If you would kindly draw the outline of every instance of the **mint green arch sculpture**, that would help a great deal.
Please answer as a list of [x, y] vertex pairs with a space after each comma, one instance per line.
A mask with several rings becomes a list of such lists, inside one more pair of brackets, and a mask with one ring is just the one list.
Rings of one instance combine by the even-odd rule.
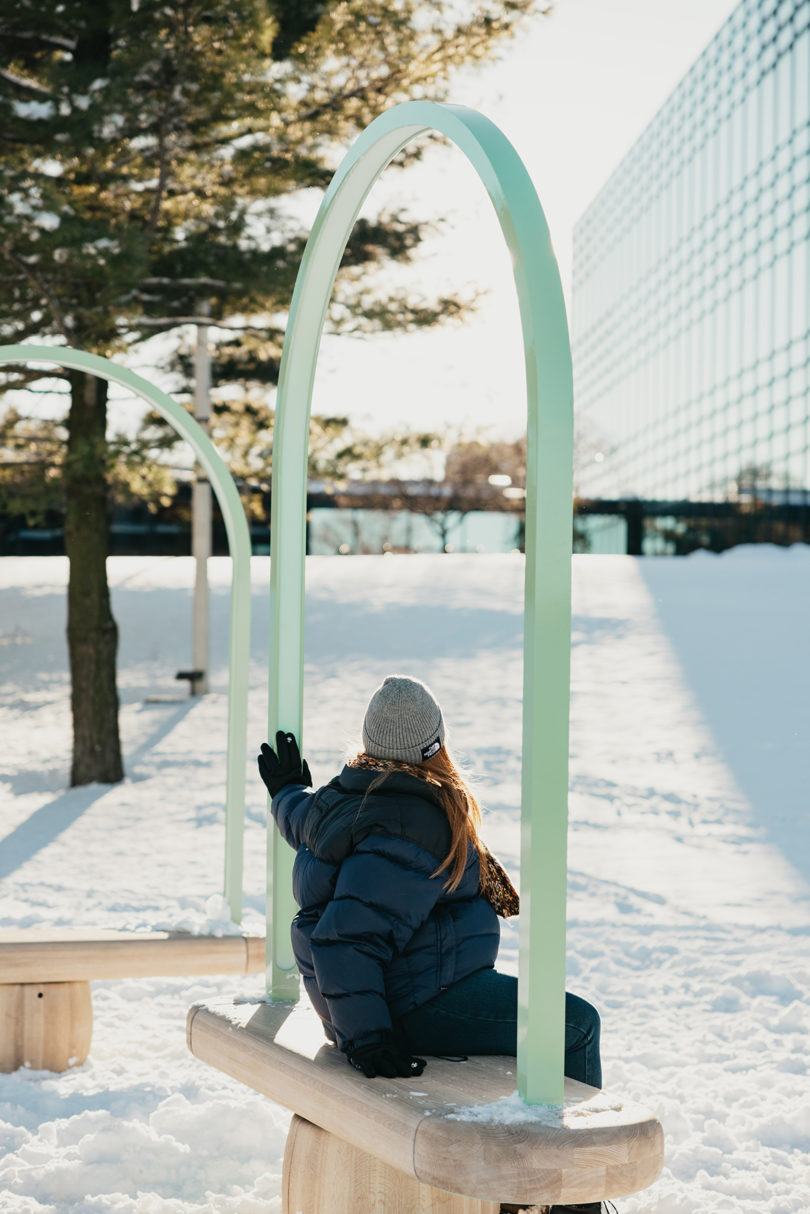
[[250, 535], [244, 511], [235, 483], [209, 437], [190, 414], [165, 393], [135, 373], [105, 358], [65, 347], [24, 345], [0, 346], [0, 364], [44, 362], [87, 373], [127, 388], [157, 410], [192, 448], [209, 477], [223, 514], [232, 562], [230, 617], [229, 682], [226, 772], [226, 828], [224, 894], [232, 920], [241, 921], [243, 889], [243, 849], [248, 679], [250, 632]]
[[[282, 359], [276, 409], [273, 462], [269, 737], [279, 728], [302, 734], [303, 629], [306, 480], [310, 404], [321, 333], [337, 269], [359, 209], [379, 175], [398, 152], [420, 134], [435, 129], [451, 139], [477, 171], [493, 203], [513, 260], [525, 352], [528, 446], [527, 469], [521, 857], [522, 895], [519, 954], [518, 1088], [526, 1101], [559, 1104], [563, 1102], [565, 934], [573, 440], [571, 358], [563, 294], [544, 214], [525, 166], [502, 132], [481, 114], [461, 106], [409, 101], [381, 115], [359, 136], [336, 172], [317, 215], [296, 281]], [[291, 890], [292, 850], [277, 846], [277, 831], [268, 833], [268, 983], [272, 998], [295, 998], [298, 984], [289, 939], [289, 923], [295, 910]]]

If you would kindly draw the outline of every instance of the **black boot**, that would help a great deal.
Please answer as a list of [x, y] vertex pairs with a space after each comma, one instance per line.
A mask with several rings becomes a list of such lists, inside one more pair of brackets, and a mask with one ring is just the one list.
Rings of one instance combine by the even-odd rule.
[[528, 1206], [509, 1203], [501, 1203], [500, 1208], [500, 1214], [535, 1214], [535, 1210], [540, 1214], [549, 1214], [551, 1207], [544, 1205], [540, 1206], [536, 1205]]
[[595, 1203], [590, 1203], [560, 1206], [554, 1206], [550, 1208], [550, 1214], [602, 1214], [602, 1202]]
[[522, 1210], [527, 1214], [534, 1214], [534, 1210], [551, 1214], [617, 1214], [616, 1208], [612, 1202], [595, 1202], [591, 1203], [547, 1206], [536, 1206], [528, 1207], [506, 1203], [500, 1205], [500, 1214], [519, 1214]]
[[550, 1214], [602, 1214], [602, 1202], [550, 1207]]
[[612, 1202], [595, 1202], [591, 1203], [562, 1205], [557, 1205], [550, 1207], [550, 1214], [617, 1214], [616, 1209]]
[[500, 1214], [550, 1214], [551, 1207], [544, 1205], [536, 1205], [528, 1206], [509, 1203], [501, 1203], [500, 1208]]

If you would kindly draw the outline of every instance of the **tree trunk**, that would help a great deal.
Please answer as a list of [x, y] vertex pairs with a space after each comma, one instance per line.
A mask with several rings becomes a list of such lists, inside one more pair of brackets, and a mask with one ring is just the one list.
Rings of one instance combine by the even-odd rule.
[[66, 495], [65, 546], [69, 561], [68, 610], [67, 632], [71, 674], [71, 699], [73, 730], [73, 756], [70, 785], [119, 782], [123, 777], [118, 721], [118, 699], [116, 681], [117, 626], [111, 612], [106, 567], [109, 540], [107, 502], [106, 451], [107, 381], [72, 371], [69, 428], [65, 474]]

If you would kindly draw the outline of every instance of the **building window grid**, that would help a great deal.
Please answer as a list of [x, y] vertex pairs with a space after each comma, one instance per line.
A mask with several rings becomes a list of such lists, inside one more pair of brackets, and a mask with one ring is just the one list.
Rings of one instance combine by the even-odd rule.
[[[704, 55], [696, 64], [673, 95], [664, 105], [655, 121], [631, 151], [625, 164], [611, 177], [601, 196], [607, 204], [600, 218], [598, 208], [586, 219], [593, 235], [582, 243], [580, 268], [587, 269], [588, 254], [604, 247], [600, 225], [610, 224], [610, 217], [626, 185], [627, 173], [649, 160], [648, 142], [654, 147], [656, 139], [665, 135], [668, 127], [674, 129], [669, 115], [678, 109], [680, 141], [671, 148], [671, 155], [658, 162], [662, 172], [657, 190], [664, 189], [672, 175], [679, 175], [710, 136], [718, 131], [726, 115], [724, 103], [731, 100], [738, 77], [729, 71], [724, 82], [719, 71], [719, 61], [703, 63]], [[803, 4], [793, 16], [774, 28], [763, 41], [760, 30], [758, 56], [757, 41], [749, 43], [744, 50], [749, 58], [742, 60], [750, 77], [748, 91], [754, 91], [775, 67], [777, 60], [786, 57], [800, 37], [810, 26], [810, 4]], [[696, 120], [683, 127], [683, 105], [679, 106], [681, 90], [689, 97], [688, 113]], [[632, 229], [638, 218], [638, 211], [630, 207], [626, 209], [624, 227]], [[778, 52], [776, 43], [783, 35], [783, 49]], [[773, 52], [763, 59], [763, 53], [769, 46]], [[718, 69], [713, 74], [707, 69], [710, 65]]]
[[[808, 176], [807, 160], [789, 156], [784, 148], [777, 148], [770, 158], [761, 157], [753, 178], [748, 174], [748, 182], [757, 182], [758, 190], [754, 196], [757, 200], [760, 219], [766, 220], [769, 227], [771, 219], [774, 220], [774, 234], [767, 230], [764, 242], [758, 237], [753, 247], [759, 258], [765, 265], [750, 271], [743, 279], [743, 283], [751, 277], [757, 277], [760, 272], [772, 273], [772, 258], [767, 250], [776, 247], [775, 233], [781, 233], [782, 241], [780, 253], [796, 250], [803, 239], [806, 244], [806, 213], [803, 233], [798, 231], [797, 224], [789, 219], [787, 208], [783, 208], [771, 216], [773, 209], [770, 182], [763, 187], [766, 169], [770, 167], [770, 161], [778, 166], [775, 193], [781, 192], [786, 198], [792, 185], [787, 179], [787, 174], [805, 181]], [[738, 267], [743, 268], [746, 257], [740, 253], [740, 242], [733, 240], [733, 233], [729, 244], [716, 243], [716, 237], [721, 237], [721, 233], [715, 233], [714, 255], [709, 263], [708, 282], [700, 283], [704, 291], [708, 288], [709, 305], [714, 307], [729, 300], [730, 289], [726, 287], [725, 294], [718, 290], [719, 284], [723, 278], [733, 283], [733, 274]], [[802, 5], [800, 16], [801, 20], [793, 23], [791, 42], [783, 38], [784, 47], [792, 46], [796, 36], [807, 27], [810, 6]], [[718, 200], [714, 207], [704, 219], [701, 226], [705, 228], [714, 219], [725, 220], [725, 212], [727, 208], [725, 200]], [[774, 414], [774, 403], [771, 398], [769, 439], [786, 432], [787, 427], [783, 425], [775, 429]], [[737, 210], [741, 217], [743, 224], [750, 226], [747, 210], [742, 201], [742, 188], [737, 193]], [[694, 228], [689, 240], [702, 237], [701, 244], [697, 248], [702, 251], [704, 245], [709, 244], [710, 234], [705, 231], [698, 233]], [[682, 250], [681, 259], [685, 266], [687, 256], [695, 256], [697, 250], [691, 250], [688, 242]], [[644, 341], [641, 336], [636, 336], [633, 346], [640, 349], [640, 357], [644, 360]], [[788, 97], [793, 97], [795, 92], [794, 85], [795, 74], [793, 63], [791, 87], [788, 91]], [[658, 285], [653, 275], [652, 288], [649, 284], [644, 296], [656, 291]], [[727, 260], [726, 274], [718, 274], [718, 264]], [[663, 154], [663, 141], [657, 141], [656, 158]], [[777, 115], [783, 106], [783, 102], [781, 107], [778, 103], [774, 108], [774, 124], [778, 120]], [[624, 362], [624, 368], [627, 369], [627, 362], [619, 351], [615, 362]], [[706, 396], [707, 392], [702, 392], [691, 402], [697, 404]], [[715, 399], [718, 391], [723, 391], [724, 383], [713, 386]], [[799, 220], [798, 203], [794, 203], [794, 213], [793, 220]], [[737, 449], [741, 456], [746, 452], [746, 444], [741, 443]], [[719, 436], [715, 421], [713, 437], [715, 445]], [[658, 346], [665, 344], [665, 333], [659, 336]], [[689, 291], [690, 284], [688, 276], [682, 287]], [[765, 386], [772, 388], [772, 377], [765, 380]], [[737, 256], [731, 256], [734, 244], [737, 244]], [[804, 140], [800, 155], [804, 157], [806, 142]], [[578, 261], [578, 271], [583, 272], [583, 262]], [[664, 191], [663, 185], [656, 193], [660, 198]], [[634, 173], [636, 186], [639, 181], [638, 170]], [[724, 225], [726, 231], [733, 232], [733, 226]], [[715, 105], [715, 113], [721, 113], [721, 107]], [[730, 410], [724, 410], [724, 416], [731, 416]], [[636, 188], [634, 200], [638, 199], [638, 190]], [[669, 314], [670, 318], [675, 313], [673, 307]], [[643, 446], [648, 450], [651, 445], [647, 443]], [[760, 252], [764, 247], [767, 255]], [[730, 317], [726, 307], [726, 318]], [[805, 426], [805, 448], [806, 444], [806, 424]], [[713, 396], [711, 389], [707, 395]], [[788, 125], [793, 125], [792, 118]], [[782, 159], [779, 164], [777, 158]], [[605, 370], [604, 363], [601, 370]], [[639, 445], [633, 442], [634, 447]], [[697, 318], [699, 324], [699, 311]]]

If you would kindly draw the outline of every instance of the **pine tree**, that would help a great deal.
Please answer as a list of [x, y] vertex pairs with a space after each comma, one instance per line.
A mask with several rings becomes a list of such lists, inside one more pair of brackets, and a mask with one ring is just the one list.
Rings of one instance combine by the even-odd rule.
[[[0, 35], [6, 59], [0, 71], [0, 182], [6, 201], [0, 219], [0, 336], [5, 343], [44, 339], [108, 356], [122, 355], [145, 338], [203, 320], [221, 327], [214, 382], [275, 383], [284, 322], [305, 238], [293, 206], [297, 193], [324, 189], [347, 142], [382, 110], [403, 99], [443, 97], [452, 68], [486, 58], [538, 0], [338, 0], [0, 0]], [[73, 690], [74, 754], [71, 782], [116, 781], [122, 776], [115, 683], [116, 626], [110, 610], [105, 568], [111, 451], [106, 434], [106, 384], [71, 372], [65, 460], [66, 544], [70, 565], [68, 633]], [[410, 259], [423, 234], [422, 227], [392, 213], [358, 222], [344, 258], [332, 312], [334, 324], [365, 331], [419, 327], [458, 311], [460, 301], [419, 299], [370, 290], [369, 271], [389, 259]], [[20, 371], [4, 376], [7, 386], [22, 386], [43, 373]]]

